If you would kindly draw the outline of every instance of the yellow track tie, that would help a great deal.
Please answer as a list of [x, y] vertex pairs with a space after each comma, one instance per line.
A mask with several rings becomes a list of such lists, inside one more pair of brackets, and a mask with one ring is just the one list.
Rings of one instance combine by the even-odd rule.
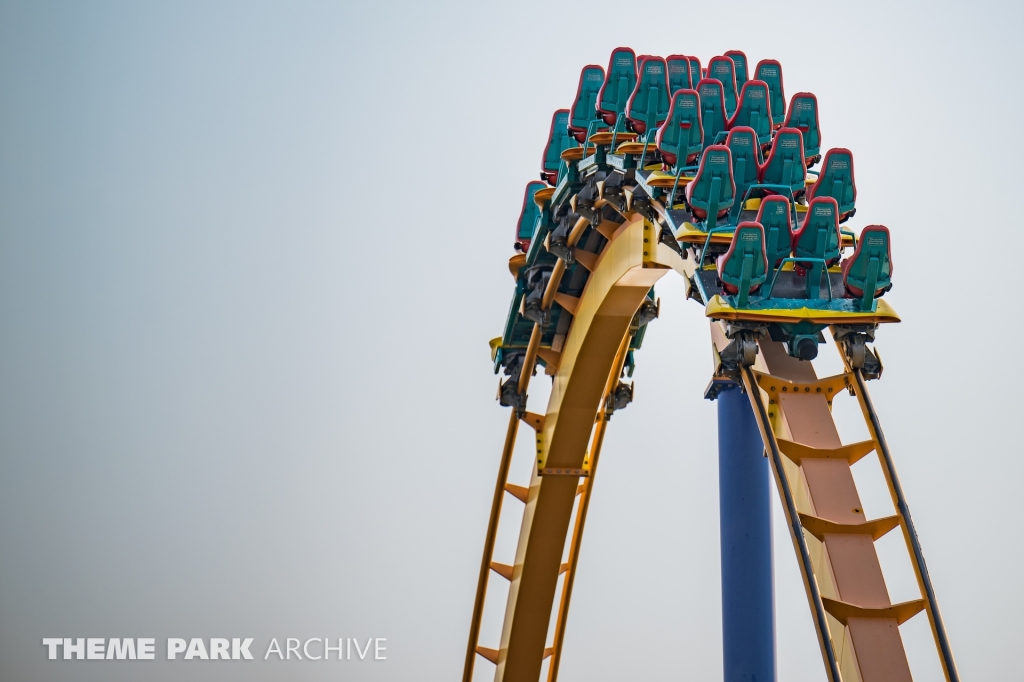
[[557, 370], [560, 363], [561, 353], [554, 351], [549, 348], [538, 348], [537, 352], [539, 357], [544, 360], [548, 368], [553, 368]]
[[852, 381], [849, 374], [838, 375], [807, 383], [793, 382], [760, 372], [754, 371], [759, 386], [768, 393], [770, 405], [777, 403], [780, 396], [795, 395], [823, 395], [830, 404], [836, 395], [842, 390], [851, 390]]
[[514, 497], [525, 503], [528, 501], [529, 489], [525, 487], [516, 485], [514, 484], [506, 483], [505, 490]]
[[545, 423], [545, 416], [530, 412], [526, 412], [519, 418], [525, 423], [536, 431], [542, 431]]
[[820, 541], [824, 541], [824, 534], [846, 534], [869, 535], [876, 541], [893, 529], [899, 526], [899, 517], [895, 515], [872, 520], [857, 524], [841, 524], [803, 513], [799, 514], [802, 526]]
[[776, 438], [781, 452], [798, 465], [805, 459], [838, 459], [847, 461], [851, 466], [876, 448], [874, 441], [864, 441], [847, 445], [832, 449], [816, 448], [780, 438]]
[[508, 580], [511, 581], [512, 579], [514, 567], [510, 565], [503, 564], [491, 561], [490, 566], [492, 570]]
[[577, 262], [589, 271], [592, 272], [597, 268], [598, 256], [587, 251], [577, 250], [574, 257]]
[[918, 613], [925, 609], [925, 599], [919, 599], [879, 608], [866, 608], [840, 601], [822, 597], [822, 602], [827, 612], [846, 626], [849, 618], [890, 619], [895, 619], [898, 625], [904, 623]]
[[580, 302], [580, 298], [559, 292], [554, 293], [554, 301], [560, 305], [572, 315], [576, 316]]
[[476, 646], [476, 653], [496, 665], [498, 664], [499, 654], [498, 650], [480, 646]]

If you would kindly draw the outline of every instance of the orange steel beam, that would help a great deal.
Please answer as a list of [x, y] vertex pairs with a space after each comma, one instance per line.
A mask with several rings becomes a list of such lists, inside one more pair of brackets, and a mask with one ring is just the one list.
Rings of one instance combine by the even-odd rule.
[[584, 485], [578, 505], [567, 564], [567, 569], [564, 575], [558, 613], [554, 632], [551, 659], [548, 670], [548, 682], [556, 682], [559, 668], [573, 585], [585, 523], [598, 466], [600, 454], [609, 417], [604, 407], [605, 402], [615, 389], [624, 364], [631, 337], [628, 333], [623, 339], [615, 358], [600, 404], [589, 455], [590, 474]]
[[499, 467], [485, 541], [471, 623], [463, 678], [464, 682], [472, 682], [473, 673], [477, 652], [480, 625], [482, 617], [494, 546], [508, 475], [520, 419], [512, 409]]
[[[941, 615], [910, 513], [890, 454], [862, 374], [860, 370], [853, 370], [857, 398], [870, 433], [876, 445], [876, 450], [901, 527], [906, 545], [920, 590], [925, 599], [925, 607], [946, 682], [959, 682], [959, 675], [947, 637]], [[849, 370], [848, 360], [840, 347], [840, 353]]]
[[[538, 461], [546, 470], [583, 469], [588, 441], [592, 433], [605, 384], [623, 337], [627, 334], [633, 316], [654, 283], [669, 270], [665, 265], [644, 262], [644, 220], [634, 215], [618, 229], [595, 263], [565, 342], [553, 385], [540, 443]], [[535, 468], [523, 518], [497, 658], [495, 682], [536, 682], [539, 678], [561, 561], [578, 485], [578, 475], [542, 475]]]

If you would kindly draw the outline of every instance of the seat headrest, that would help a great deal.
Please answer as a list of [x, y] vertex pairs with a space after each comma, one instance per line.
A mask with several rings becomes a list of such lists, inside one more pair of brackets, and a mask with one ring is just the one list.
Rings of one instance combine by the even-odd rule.
[[818, 118], [818, 106], [816, 96], [811, 93], [801, 92], [794, 95], [791, 100], [783, 127], [799, 129], [804, 139], [804, 153], [809, 160], [819, 155], [821, 140], [821, 133]]
[[784, 90], [783, 74], [781, 64], [776, 60], [767, 59], [759, 61], [755, 69], [753, 79], [765, 82], [769, 88], [770, 96], [770, 108], [773, 124], [780, 125], [785, 121], [786, 113], [786, 103]]
[[825, 155], [818, 179], [808, 192], [808, 197], [833, 197], [839, 204], [842, 213], [848, 213], [853, 210], [856, 199], [856, 189], [852, 151], [844, 148], [835, 148], [829, 150]]
[[598, 94], [605, 80], [605, 71], [600, 65], [586, 65], [581, 71], [576, 95], [571, 109], [569, 125], [585, 134], [587, 127], [597, 118], [596, 107]]
[[757, 216], [756, 221], [764, 226], [771, 225], [785, 225], [787, 232], [791, 232], [792, 226], [792, 214], [790, 208], [790, 203], [787, 197], [779, 195], [773, 195], [765, 198], [761, 201]]
[[801, 229], [811, 225], [815, 225], [823, 223], [834, 224], [838, 230], [839, 207], [837, 201], [831, 197], [816, 197], [810, 201], [802, 224]]
[[549, 130], [548, 140], [543, 152], [541, 168], [542, 172], [557, 174], [561, 165], [561, 154], [565, 149], [576, 146], [575, 140], [569, 135], [568, 126], [570, 110], [566, 109], [561, 109], [554, 112]]
[[540, 210], [534, 201], [534, 196], [537, 191], [544, 188], [546, 184], [536, 181], [531, 181], [526, 187], [519, 220], [517, 224], [516, 239], [519, 243], [525, 247], [534, 236], [537, 224], [540, 217]]
[[702, 122], [705, 129], [704, 134], [704, 143], [708, 145], [712, 144], [717, 133], [726, 129], [726, 106], [724, 96], [724, 89], [722, 83], [716, 79], [710, 78], [703, 78], [698, 82], [697, 91], [699, 95], [702, 114]]
[[747, 58], [744, 52], [737, 50], [730, 50], [723, 53], [733, 61], [737, 87], [742, 87], [744, 83], [748, 81], [749, 77], [747, 67]]
[[669, 89], [670, 96], [680, 89], [692, 89], [695, 83], [691, 78], [689, 59], [684, 55], [670, 55], [666, 60], [668, 73]]
[[708, 65], [707, 77], [710, 79], [716, 79], [722, 83], [727, 116], [731, 116], [736, 107], [737, 90], [735, 70], [735, 66], [733, 62], [729, 57], [723, 56], [717, 56], [712, 58]]
[[637, 77], [636, 66], [636, 57], [634, 51], [627, 47], [620, 47], [613, 50], [609, 59], [609, 65], [606, 71], [605, 78], [598, 96], [598, 109], [604, 121], [610, 125], [614, 125], [618, 114], [624, 112], [627, 99], [635, 86]]
[[730, 128], [739, 125], [749, 126], [756, 129], [759, 140], [763, 143], [767, 143], [771, 140], [772, 121], [770, 111], [770, 98], [768, 86], [765, 82], [757, 80], [746, 81], [742, 87], [735, 112], [728, 124]]
[[666, 118], [669, 106], [667, 71], [665, 60], [659, 57], [646, 57], [639, 62], [638, 75], [635, 86], [626, 104], [626, 115], [636, 132], [645, 133], [649, 124], [660, 125]]

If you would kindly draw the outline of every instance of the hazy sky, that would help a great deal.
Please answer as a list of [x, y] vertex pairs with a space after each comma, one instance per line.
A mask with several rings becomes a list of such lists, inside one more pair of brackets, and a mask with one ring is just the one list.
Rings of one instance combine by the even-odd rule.
[[[893, 230], [894, 304], [905, 322], [878, 335], [886, 375], [871, 388], [908, 497], [963, 679], [1011, 679], [1018, 674], [1024, 562], [1019, 528], [1021, 369], [1019, 364], [1021, 239], [1015, 202], [1022, 149], [1020, 7], [1005, 3], [593, 3], [0, 3], [0, 679], [64, 682], [159, 680], [452, 680], [460, 676], [479, 560], [507, 413], [496, 401], [486, 341], [500, 333], [513, 286], [506, 267], [525, 182], [535, 178], [552, 111], [570, 104], [582, 65], [603, 64], [617, 44], [648, 54], [695, 53], [704, 62], [730, 48], [783, 63], [786, 92], [811, 91], [819, 97], [824, 147], [849, 147], [856, 157], [858, 213], [851, 225], [886, 224]], [[664, 305], [637, 358], [636, 401], [611, 421], [580, 560], [560, 680], [713, 679], [721, 675], [715, 406], [701, 398], [711, 370], [707, 322], [674, 277], [657, 286]], [[166, 637], [252, 637], [258, 659], [272, 637], [387, 637], [386, 662], [47, 661], [42, 637], [154, 637], [161, 655]], [[822, 680], [824, 674], [792, 547], [775, 503], [779, 679]], [[917, 596], [898, 532], [878, 544], [893, 601]], [[940, 675], [922, 615], [901, 628], [918, 680]], [[855, 469], [869, 517], [891, 509], [879, 469], [870, 458]], [[481, 642], [496, 647], [507, 587], [494, 579]], [[509, 497], [495, 559], [512, 558], [521, 505]], [[859, 437], [853, 400], [835, 405], [844, 439]], [[547, 391], [542, 377], [531, 388], [531, 410], [543, 411]], [[511, 481], [526, 482], [531, 457], [514, 461]], [[839, 366], [829, 348], [817, 363], [822, 374]], [[492, 666], [481, 660], [477, 680], [491, 679]]]

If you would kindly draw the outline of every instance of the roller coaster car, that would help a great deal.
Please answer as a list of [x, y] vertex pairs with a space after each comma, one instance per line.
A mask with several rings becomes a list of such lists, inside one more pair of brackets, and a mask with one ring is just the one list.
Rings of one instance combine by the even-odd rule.
[[744, 52], [737, 50], [731, 50], [724, 53], [728, 57], [733, 61], [736, 84], [738, 88], [742, 88], [745, 83], [749, 80], [746, 56]]
[[784, 91], [782, 67], [780, 63], [776, 60], [765, 59], [760, 61], [755, 68], [753, 79], [767, 83], [770, 95], [770, 109], [773, 127], [777, 129], [783, 126], [786, 114], [786, 103]]
[[700, 103], [700, 118], [702, 125], [703, 145], [707, 147], [716, 144], [716, 139], [719, 134], [725, 132], [727, 124], [726, 109], [722, 83], [718, 80], [705, 78], [700, 80], [697, 87]]
[[562, 165], [562, 153], [567, 149], [573, 148], [578, 146], [576, 142], [570, 135], [568, 129], [570, 110], [560, 109], [553, 114], [547, 142], [544, 149], [541, 167], [541, 179], [553, 186], [557, 184], [559, 172]]
[[570, 114], [568, 129], [571, 135], [580, 143], [584, 141], [589, 126], [594, 122], [600, 120], [596, 109], [597, 98], [605, 79], [605, 71], [600, 65], [588, 65], [582, 69], [576, 94]]
[[666, 120], [669, 110], [669, 95], [666, 62], [661, 57], [647, 57], [639, 63], [639, 76], [626, 104], [625, 111], [626, 118], [632, 129], [641, 134], [654, 130]]
[[716, 268], [701, 264], [691, 283], [697, 290], [697, 300], [707, 301], [706, 316], [766, 332], [773, 340], [784, 342], [790, 355], [805, 360], [816, 358], [818, 343], [824, 341], [820, 331], [832, 324], [838, 329], [861, 329], [900, 320], [894, 310], [878, 298], [890, 288], [892, 268], [887, 227], [877, 226], [865, 227], [854, 253], [841, 267], [833, 265], [838, 257], [839, 232], [836, 217], [837, 206], [832, 198], [821, 198], [814, 202], [800, 230], [794, 236], [794, 255], [770, 262], [786, 249], [777, 239], [789, 216], [785, 197], [771, 197], [762, 202], [761, 217], [772, 227], [765, 231], [763, 223], [743, 222], [737, 228], [727, 251], [718, 260]]
[[803, 148], [807, 166], [812, 166], [820, 160], [821, 133], [818, 118], [818, 106], [816, 96], [810, 93], [798, 93], [793, 96], [782, 128], [794, 128], [800, 131], [803, 136]]
[[520, 215], [517, 225], [515, 242], [514, 247], [517, 252], [524, 253], [528, 251], [531, 241], [535, 234], [541, 211], [534, 199], [537, 192], [546, 188], [543, 182], [531, 181], [526, 187]]
[[734, 62], [727, 56], [716, 56], [711, 59], [707, 68], [708, 78], [717, 80], [722, 84], [723, 88], [726, 118], [732, 116], [737, 104], [737, 86]]
[[856, 190], [853, 159], [852, 153], [847, 149], [837, 148], [830, 150], [826, 153], [821, 172], [817, 180], [807, 191], [808, 199], [826, 196], [834, 198], [838, 203], [840, 212], [839, 223], [844, 222], [855, 214]]
[[688, 57], [681, 55], [671, 55], [665, 59], [668, 73], [669, 90], [670, 96], [679, 90], [686, 89], [692, 89], [695, 81], [691, 80], [690, 67], [690, 63]]
[[605, 78], [597, 98], [597, 111], [603, 121], [610, 126], [616, 125], [618, 116], [624, 112], [628, 98], [633, 91], [637, 80], [635, 51], [627, 47], [619, 47], [612, 52]]

